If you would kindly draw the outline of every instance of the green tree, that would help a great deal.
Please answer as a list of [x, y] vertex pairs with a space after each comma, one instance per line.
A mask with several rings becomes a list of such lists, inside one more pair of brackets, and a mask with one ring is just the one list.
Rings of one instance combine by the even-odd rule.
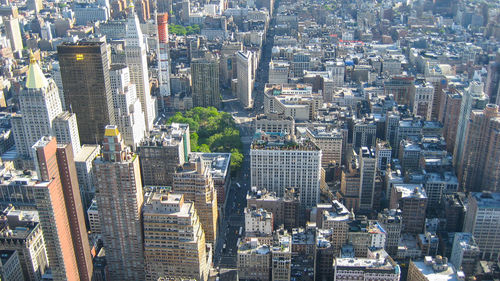
[[219, 112], [216, 108], [212, 107], [202, 108], [204, 107], [197, 107], [182, 113], [178, 112], [166, 122], [171, 125], [172, 122], [189, 124], [191, 132], [191, 150], [202, 152], [228, 152], [232, 153], [231, 160], [231, 169], [233, 173], [237, 172], [241, 166], [243, 160], [242, 147], [239, 130], [231, 115], [225, 112]]
[[244, 158], [243, 154], [238, 150], [234, 148], [232, 149], [231, 150], [231, 161], [230, 165], [231, 171], [233, 172], [233, 176], [237, 171], [239, 171], [243, 162], [243, 158]]
[[199, 152], [201, 152], [210, 153], [211, 152], [210, 147], [206, 144], [202, 144], [199, 148]]

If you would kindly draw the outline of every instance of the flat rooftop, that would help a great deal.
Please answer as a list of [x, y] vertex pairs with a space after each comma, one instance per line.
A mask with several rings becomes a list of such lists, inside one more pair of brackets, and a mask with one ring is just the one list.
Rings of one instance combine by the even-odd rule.
[[500, 209], [500, 193], [480, 192], [473, 192], [472, 194], [471, 192], [471, 197], [475, 198], [476, 201], [479, 208], [489, 208]]

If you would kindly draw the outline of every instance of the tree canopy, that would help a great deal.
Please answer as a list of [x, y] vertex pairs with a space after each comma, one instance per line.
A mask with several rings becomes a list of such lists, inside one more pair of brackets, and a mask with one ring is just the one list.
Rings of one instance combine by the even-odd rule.
[[225, 112], [219, 112], [216, 108], [212, 107], [205, 108], [201, 107], [196, 107], [184, 113], [178, 112], [167, 121], [168, 125], [173, 122], [180, 123], [185, 123], [189, 124], [191, 133], [190, 136], [192, 151], [205, 152], [231, 152], [231, 170], [233, 173], [239, 170], [243, 161], [242, 144], [240, 137], [240, 133], [231, 115]]
[[199, 34], [200, 32], [200, 26], [196, 24], [194, 25], [188, 26], [176, 25], [172, 24], [170, 25], [169, 26], [169, 32], [173, 34], [179, 35], [183, 35]]

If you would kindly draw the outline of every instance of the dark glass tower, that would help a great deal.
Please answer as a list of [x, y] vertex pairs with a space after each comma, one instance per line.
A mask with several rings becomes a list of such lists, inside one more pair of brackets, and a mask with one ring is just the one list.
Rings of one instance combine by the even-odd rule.
[[57, 47], [64, 93], [65, 103], [67, 110], [75, 112], [79, 122], [78, 123], [80, 138], [82, 144], [93, 144], [102, 142], [104, 129], [106, 125], [115, 123], [114, 117], [112, 97], [109, 73], [109, 64], [108, 51], [105, 42], [80, 42], [76, 43], [65, 43]]

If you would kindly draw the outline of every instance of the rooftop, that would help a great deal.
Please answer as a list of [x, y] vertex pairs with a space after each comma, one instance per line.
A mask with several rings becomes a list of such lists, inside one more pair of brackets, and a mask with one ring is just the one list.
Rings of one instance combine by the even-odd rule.
[[426, 256], [424, 261], [412, 261], [416, 268], [425, 276], [427, 280], [432, 281], [457, 281], [462, 280], [457, 276], [457, 272], [451, 263], [448, 263], [446, 258], [442, 259], [438, 256], [436, 260], [429, 256]]
[[43, 73], [34, 56], [32, 52], [30, 55], [30, 63], [27, 74], [26, 84], [26, 88], [31, 89], [39, 89], [48, 87], [49, 84], [48, 81]]
[[195, 160], [197, 157], [201, 157], [201, 159], [204, 163], [206, 168], [207, 166], [213, 178], [225, 178], [229, 170], [229, 166], [231, 157], [231, 153], [212, 153], [194, 152], [190, 154]]
[[368, 270], [380, 270], [389, 271], [394, 274], [400, 274], [400, 270], [398, 265], [389, 261], [389, 259], [377, 258], [371, 259], [373, 258], [336, 258], [334, 261], [334, 266], [339, 267], [356, 268]]
[[393, 189], [394, 187], [397, 192], [402, 192], [401, 198], [427, 198], [426, 192], [423, 188], [422, 184], [407, 184], [395, 183]]
[[482, 192], [472, 192], [470, 196], [475, 199], [479, 208], [489, 208], [500, 209], [500, 193]]
[[254, 139], [251, 146], [251, 150], [278, 150], [301, 151], [320, 151], [319, 147], [311, 141], [307, 139], [302, 139], [298, 141], [289, 135], [285, 135], [281, 133], [274, 133], [257, 131], [254, 136]]
[[254, 253], [260, 255], [265, 255], [269, 254], [271, 248], [267, 245], [262, 245], [259, 243], [257, 238], [251, 238], [251, 240], [247, 242], [241, 242], [238, 246], [238, 254], [250, 254]]

